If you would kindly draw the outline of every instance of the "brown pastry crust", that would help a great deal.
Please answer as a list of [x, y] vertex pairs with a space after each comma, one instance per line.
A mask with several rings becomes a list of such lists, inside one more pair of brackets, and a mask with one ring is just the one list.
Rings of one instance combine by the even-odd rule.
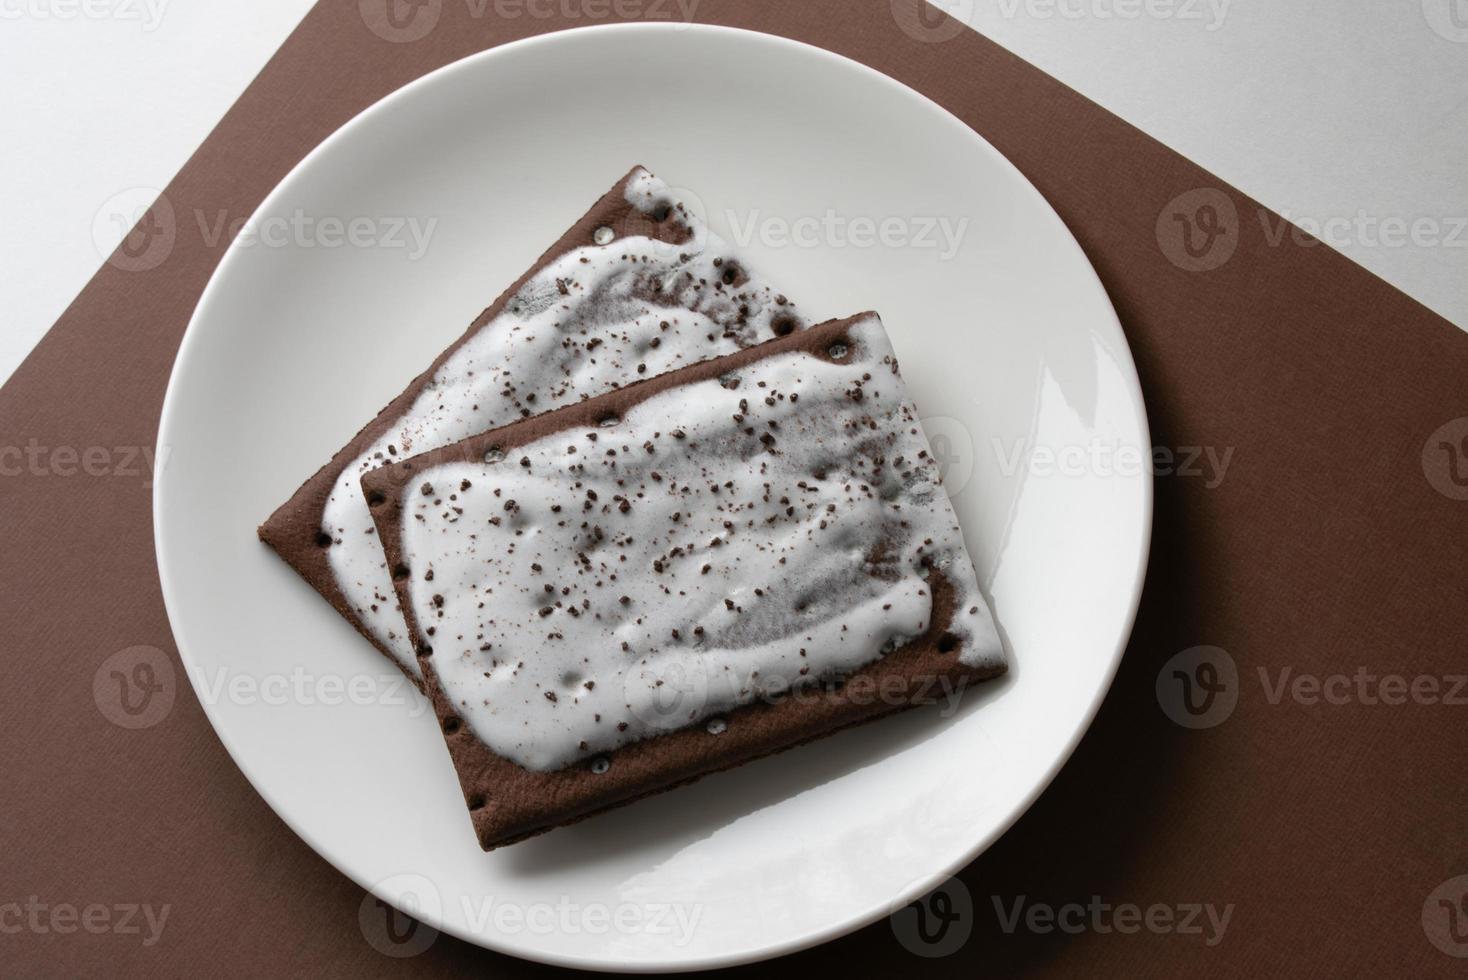
[[[475, 319], [469, 329], [302, 486], [258, 528], [259, 539], [274, 550], [366, 638], [395, 664], [399, 663], [362, 622], [338, 586], [327, 555], [332, 539], [322, 530], [326, 503], [344, 470], [379, 440], [411, 407], [438, 370], [470, 338], [498, 316], [509, 301], [544, 268], [567, 253], [591, 243], [597, 228], [612, 227], [620, 237], [641, 236], [678, 245], [690, 239], [691, 233], [674, 209], [656, 219], [638, 210], [627, 200], [626, 187], [644, 167], [634, 167], [492, 304]], [[791, 303], [786, 321], [793, 328], [802, 322]], [[404, 671], [421, 688], [421, 681]]]
[[636, 383], [602, 396], [524, 420], [364, 474], [362, 484], [384, 547], [430, 698], [447, 742], [481, 846], [491, 850], [765, 756], [908, 707], [936, 701], [946, 682], [949, 691], [1004, 674], [1004, 666], [968, 667], [959, 661], [963, 643], [949, 631], [955, 612], [956, 590], [939, 570], [929, 573], [934, 609], [929, 631], [909, 644], [848, 676], [838, 689], [809, 689], [773, 702], [756, 702], [724, 714], [728, 727], [718, 735], [710, 734], [703, 723], [622, 747], [601, 757], [612, 762], [607, 772], [595, 773], [587, 762], [552, 772], [533, 772], [495, 754], [462, 723], [453, 704], [436, 680], [431, 647], [420, 631], [408, 597], [409, 570], [401, 546], [401, 519], [418, 472], [445, 463], [482, 460], [492, 449], [506, 453], [567, 429], [595, 426], [666, 390], [726, 375], [757, 360], [798, 350], [827, 360], [833, 344], [858, 345], [847, 331], [866, 314], [826, 323], [770, 342]]

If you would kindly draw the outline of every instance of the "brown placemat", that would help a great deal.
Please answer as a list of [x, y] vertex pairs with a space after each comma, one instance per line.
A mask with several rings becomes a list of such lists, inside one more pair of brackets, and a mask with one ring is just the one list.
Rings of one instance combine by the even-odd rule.
[[159, 593], [151, 540], [149, 456], [172, 357], [198, 297], [223, 251], [182, 215], [247, 215], [299, 159], [356, 112], [417, 76], [473, 52], [533, 33], [633, 17], [694, 19], [784, 34], [860, 60], [935, 98], [990, 140], [1049, 198], [1084, 246], [1115, 301], [1137, 359], [1157, 443], [1185, 462], [1197, 446], [1214, 452], [1159, 479], [1150, 576], [1134, 638], [1112, 692], [1082, 747], [1033, 810], [932, 905], [925, 940], [910, 915], [798, 956], [794, 964], [858, 973], [1240, 975], [1268, 968], [1300, 975], [1451, 974], [1468, 949], [1468, 784], [1463, 675], [1468, 552], [1468, 446], [1468, 336], [1330, 250], [1274, 235], [1277, 219], [1231, 188], [985, 39], [906, 0], [668, 0], [579, 0], [537, 5], [456, 0], [325, 0], [312, 11], [165, 192], [176, 219], [158, 213], [96, 276], [0, 393], [0, 502], [7, 521], [0, 566], [5, 794], [0, 859], [0, 971], [12, 975], [361, 975], [549, 972], [441, 936], [406, 961], [383, 955], [380, 911], [290, 832], [248, 785], [214, 736], [180, 670]]

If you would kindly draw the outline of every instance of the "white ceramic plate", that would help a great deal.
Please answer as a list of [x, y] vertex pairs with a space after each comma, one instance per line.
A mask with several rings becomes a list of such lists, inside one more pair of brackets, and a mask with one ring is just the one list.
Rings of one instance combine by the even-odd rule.
[[[434, 72], [366, 111], [312, 153], [265, 201], [253, 222], [260, 235], [232, 246], [201, 300], [169, 385], [159, 440], [168, 455], [154, 496], [158, 559], [169, 614], [188, 676], [231, 755], [266, 800], [315, 850], [364, 887], [458, 937], [526, 958], [595, 969], [662, 970], [733, 965], [817, 944], [880, 918], [969, 862], [1011, 825], [1051, 780], [1089, 724], [1114, 674], [1139, 598], [1152, 518], [1147, 425], [1134, 367], [1112, 307], [1083, 253], [1046, 201], [996, 150], [932, 102], [862, 65], [788, 40], [718, 28], [632, 25], [555, 34], [499, 48]], [[1014, 661], [1012, 673], [944, 718], [939, 711], [913, 711], [491, 854], [479, 852], [434, 720], [387, 663], [254, 537], [254, 529], [634, 162], [697, 194], [711, 223], [818, 319], [874, 308], [883, 314], [936, 448], [950, 457], [946, 479]], [[371, 247], [329, 247], [331, 229], [292, 230], [325, 218], [369, 218]], [[436, 220], [426, 250], [392, 247], [392, 219]]]

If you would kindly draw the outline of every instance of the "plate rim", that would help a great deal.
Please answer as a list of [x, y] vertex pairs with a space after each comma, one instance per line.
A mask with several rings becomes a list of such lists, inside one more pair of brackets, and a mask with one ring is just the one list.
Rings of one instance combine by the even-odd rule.
[[[723, 36], [754, 44], [770, 44], [862, 74], [900, 94], [943, 125], [960, 128], [961, 134], [1017, 178], [1025, 193], [1054, 218], [1078, 256], [1105, 305], [1109, 328], [1115, 330], [1117, 364], [1132, 400], [1133, 419], [1144, 448], [1151, 449], [1151, 433], [1143, 391], [1127, 337], [1105, 285], [1071, 229], [1024, 173], [975, 129], [925, 94], [862, 62], [802, 41], [760, 31], [705, 23], [637, 22], [585, 26], [538, 34], [485, 49], [448, 63], [403, 85], [354, 115], [304, 155], [264, 197], [249, 219], [268, 213], [300, 175], [352, 132], [421, 90], [504, 53], [557, 44], [567, 35], [612, 34]], [[923, 895], [982, 855], [1029, 811], [1072, 757], [1111, 689], [1134, 628], [1147, 575], [1154, 522], [1155, 487], [1152, 478], [1139, 480], [1141, 525], [1129, 606], [1098, 686], [1060, 751], [1028, 795], [948, 867], [914, 880], [889, 901], [797, 938], [733, 953], [704, 955], [683, 961], [618, 961], [521, 949], [497, 942], [498, 937], [458, 928], [438, 915], [419, 914], [420, 920], [438, 931], [496, 953], [554, 966], [604, 972], [661, 973], [712, 970], [770, 960], [824, 944], [875, 923]], [[179, 659], [212, 730], [249, 784], [286, 826], [321, 858], [365, 892], [395, 905], [396, 895], [383, 894], [382, 884], [361, 881], [330, 843], [307, 832], [241, 760], [235, 742], [216, 722], [216, 706], [201, 695], [194, 661], [186, 655], [166, 558], [168, 534], [163, 514], [169, 481], [165, 466], [154, 483], [151, 508], [155, 558], [165, 610]], [[243, 250], [238, 238], [232, 241], [211, 274], [180, 341], [160, 410], [157, 445], [169, 445], [169, 435], [181, 424], [176, 405], [178, 378], [186, 371], [201, 331], [198, 326], [210, 317], [217, 295]]]

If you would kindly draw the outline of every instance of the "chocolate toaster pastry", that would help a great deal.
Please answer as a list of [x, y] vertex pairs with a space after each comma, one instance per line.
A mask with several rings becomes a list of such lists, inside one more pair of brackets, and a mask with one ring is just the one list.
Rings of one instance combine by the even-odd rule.
[[757, 276], [653, 175], [636, 167], [594, 206], [440, 356], [259, 528], [259, 537], [293, 567], [356, 628], [416, 680], [418, 667], [359, 480], [369, 470], [489, 429], [615, 390], [626, 384], [794, 332], [807, 325], [792, 303]]
[[[381, 468], [362, 467], [361, 496], [374, 521], [407, 631], [453, 759], [480, 844], [491, 849], [913, 705], [1005, 672], [1005, 655], [948, 497], [879, 318], [866, 314], [831, 322], [638, 382], [406, 458], [403, 445]], [[766, 318], [783, 307], [774, 302], [749, 329], [751, 339], [779, 333]]]

